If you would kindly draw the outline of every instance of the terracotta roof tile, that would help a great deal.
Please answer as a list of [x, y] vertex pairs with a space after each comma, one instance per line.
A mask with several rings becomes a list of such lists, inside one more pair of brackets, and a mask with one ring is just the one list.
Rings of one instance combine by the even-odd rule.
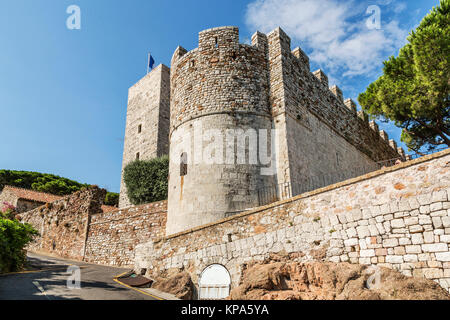
[[9, 186], [5, 186], [3, 190], [4, 191], [8, 191], [14, 194], [20, 199], [30, 200], [33, 201], [45, 203], [48, 203], [56, 201], [62, 198], [61, 196], [40, 192], [32, 190], [15, 187]]

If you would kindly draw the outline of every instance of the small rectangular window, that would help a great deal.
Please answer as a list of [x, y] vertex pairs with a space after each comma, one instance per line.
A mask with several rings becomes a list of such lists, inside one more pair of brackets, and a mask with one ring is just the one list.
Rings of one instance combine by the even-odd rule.
[[139, 151], [136, 155], [136, 160], [139, 160], [140, 159], [140, 155]]
[[186, 176], [187, 174], [187, 153], [182, 153], [181, 157], [180, 166], [180, 176]]
[[138, 128], [138, 133], [141, 133], [142, 131], [142, 125], [139, 125]]

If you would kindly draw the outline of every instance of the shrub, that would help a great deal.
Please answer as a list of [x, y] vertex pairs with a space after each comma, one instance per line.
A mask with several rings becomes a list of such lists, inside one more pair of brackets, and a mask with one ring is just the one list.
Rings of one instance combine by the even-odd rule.
[[124, 180], [127, 190], [127, 194], [132, 204], [137, 205], [159, 201], [168, 199], [168, 183], [169, 159], [166, 155], [165, 156], [147, 161], [137, 160], [127, 165], [124, 170]]
[[119, 202], [119, 194], [117, 193], [107, 192], [104, 203], [106, 205], [113, 206], [117, 206]]
[[0, 212], [0, 273], [11, 272], [17, 271], [22, 269], [26, 260], [26, 252], [24, 249], [27, 244], [33, 240], [34, 236], [38, 235], [38, 233], [30, 224], [22, 224], [17, 220], [11, 218], [10, 212]]

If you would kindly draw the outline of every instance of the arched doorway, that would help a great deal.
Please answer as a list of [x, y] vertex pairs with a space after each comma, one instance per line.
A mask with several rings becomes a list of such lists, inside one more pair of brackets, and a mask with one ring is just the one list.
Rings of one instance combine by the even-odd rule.
[[205, 268], [201, 274], [199, 280], [199, 299], [208, 300], [214, 300], [223, 299], [229, 296], [230, 293], [231, 279], [230, 275], [228, 271], [224, 266], [218, 264], [214, 264]]

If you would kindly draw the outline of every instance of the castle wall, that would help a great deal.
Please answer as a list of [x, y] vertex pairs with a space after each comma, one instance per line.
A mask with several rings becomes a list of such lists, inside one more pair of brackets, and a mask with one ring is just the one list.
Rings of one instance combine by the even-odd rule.
[[[167, 234], [173, 233], [217, 220], [246, 208], [253, 207], [258, 204], [256, 190], [263, 187], [274, 186], [274, 176], [262, 176], [259, 163], [250, 165], [248, 160], [242, 165], [235, 160], [231, 162], [217, 160], [209, 161], [193, 159], [200, 154], [207, 154], [207, 146], [213, 139], [183, 145], [183, 139], [190, 133], [193, 137], [195, 129], [198, 125], [204, 130], [215, 130], [224, 137], [228, 130], [246, 130], [253, 129], [255, 133], [260, 129], [267, 130], [270, 139], [271, 123], [268, 90], [268, 76], [266, 65], [265, 52], [256, 47], [240, 44], [238, 29], [233, 26], [206, 30], [199, 33], [199, 47], [189, 52], [180, 47], [175, 52], [172, 60], [171, 81], [171, 115], [169, 200]], [[180, 176], [180, 158], [183, 153], [187, 153], [188, 167], [186, 176]], [[210, 153], [217, 159], [226, 159], [230, 153], [225, 148]], [[259, 153], [249, 143], [242, 147], [247, 152]], [[217, 145], [225, 146], [225, 140]]]
[[[255, 129], [264, 129], [269, 135], [271, 131], [271, 124], [267, 117], [254, 116], [250, 117], [246, 116], [222, 114], [199, 118], [185, 124], [172, 133], [171, 142], [171, 155], [176, 156], [186, 152], [188, 160], [187, 175], [180, 176], [180, 164], [174, 161], [170, 161], [169, 198], [168, 213], [167, 234], [171, 234], [197, 226], [203, 225], [237, 213], [245, 209], [259, 206], [259, 195], [258, 191], [265, 187], [274, 188], [276, 184], [275, 175], [261, 175], [261, 166], [257, 164], [235, 164], [235, 156], [232, 164], [222, 163], [210, 163], [203, 152], [205, 158], [197, 163], [199, 153], [189, 147], [198, 143], [193, 142], [196, 136], [196, 127], [206, 130], [214, 129], [220, 134], [226, 147], [227, 130], [231, 128], [239, 129], [245, 132]], [[248, 162], [248, 152], [256, 153], [254, 145], [246, 144], [238, 144], [234, 149], [244, 151]], [[215, 157], [220, 152], [226, 162], [226, 150], [218, 148], [210, 153]], [[205, 151], [210, 142], [204, 142]], [[191, 137], [189, 143], [185, 143], [187, 137]]]
[[[389, 159], [400, 158], [396, 148], [390, 147], [388, 139], [382, 139], [377, 129], [372, 129], [366, 119], [361, 119], [356, 112], [356, 106], [350, 101], [344, 101], [342, 93], [335, 85], [329, 90], [327, 76], [320, 71], [314, 73], [310, 72], [309, 58], [299, 47], [291, 52], [290, 38], [279, 28], [267, 35], [270, 83], [272, 114], [277, 126], [286, 133], [285, 140], [280, 140], [278, 183], [290, 182], [294, 186], [302, 185], [304, 180], [311, 181], [315, 178], [329, 179], [328, 184], [333, 182], [331, 176], [337, 173], [355, 177], [354, 168], [367, 168], [358, 174], [362, 174], [376, 167], [374, 162]], [[253, 43], [266, 37], [262, 34], [258, 33], [254, 36]]]
[[167, 213], [167, 201], [163, 201], [130, 208], [104, 213], [96, 213], [91, 216], [86, 242], [86, 247], [84, 261], [103, 265], [126, 266], [134, 265], [134, 250], [136, 245], [165, 236], [165, 229]]
[[80, 191], [56, 201], [24, 213], [20, 214], [22, 222], [29, 223], [40, 233], [40, 237], [37, 238], [26, 248], [32, 251], [55, 255], [60, 257], [78, 260], [82, 260], [84, 256], [85, 243], [89, 218], [92, 213], [101, 212], [101, 207], [106, 191], [96, 188], [91, 188]]
[[0, 207], [3, 208], [5, 202], [6, 203], [7, 203], [14, 206], [15, 207], [17, 207], [18, 197], [11, 191], [4, 188], [0, 194]]
[[163, 65], [159, 65], [137, 83], [129, 89], [126, 125], [122, 169], [121, 187], [119, 203], [120, 208], [128, 207], [131, 205], [126, 193], [126, 188], [123, 178], [123, 170], [127, 164], [137, 159], [138, 152], [140, 160], [148, 160], [168, 154], [169, 150], [169, 128], [170, 106], [170, 69]]
[[26, 212], [32, 210], [41, 206], [45, 204], [45, 203], [34, 201], [22, 199], [18, 199], [17, 202], [16, 207], [16, 211], [19, 213]]
[[356, 177], [378, 169], [376, 163], [363, 153], [359, 152], [354, 146], [338, 135], [315, 116], [310, 113], [305, 112], [300, 121], [292, 118], [289, 114], [285, 114], [286, 123], [287, 127], [286, 134], [289, 158], [290, 175], [292, 187], [292, 191], [294, 195], [313, 190], [350, 178]]
[[156, 276], [172, 269], [183, 268], [190, 273], [195, 284], [204, 268], [211, 264], [218, 263], [224, 265], [232, 276], [232, 288], [239, 284], [243, 264], [256, 260], [270, 259], [271, 254], [291, 254], [292, 260], [302, 262], [316, 260], [370, 264], [397, 269], [407, 276], [423, 277], [434, 280], [447, 290], [450, 286], [450, 150], [442, 152], [378, 171], [281, 202], [237, 215], [155, 241], [137, 246], [135, 269], [146, 268], [149, 276]]
[[96, 188], [91, 188], [73, 194], [20, 215], [22, 222], [31, 224], [41, 235], [26, 247], [29, 251], [66, 258], [79, 261], [83, 261], [105, 265], [124, 266], [133, 265], [135, 246], [164, 236], [167, 213], [167, 201], [158, 202], [104, 213], [100, 207], [106, 191]]

